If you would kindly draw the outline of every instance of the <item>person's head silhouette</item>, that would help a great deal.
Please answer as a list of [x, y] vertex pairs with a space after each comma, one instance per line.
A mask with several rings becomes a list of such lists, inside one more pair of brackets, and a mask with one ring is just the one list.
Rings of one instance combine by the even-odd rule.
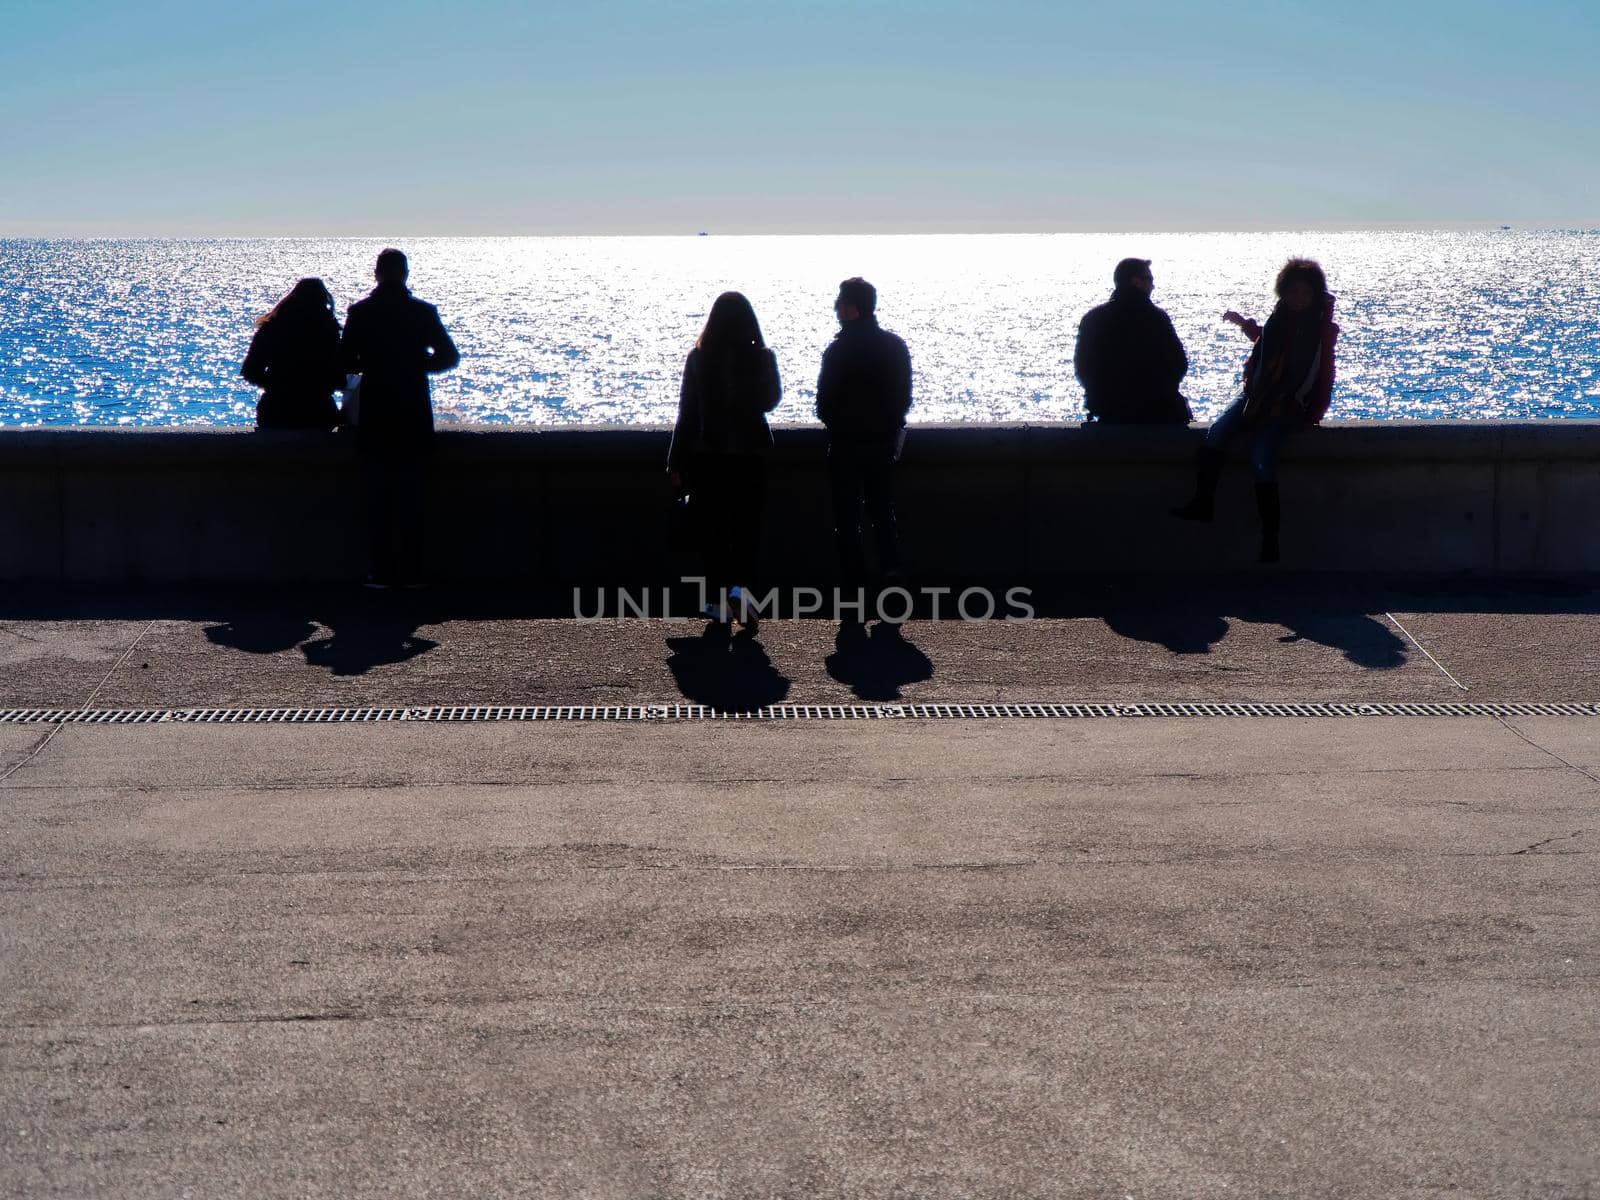
[[862, 277], [853, 277], [841, 282], [834, 308], [841, 323], [847, 323], [874, 315], [877, 296], [876, 289]]
[[1114, 270], [1114, 285], [1116, 289], [1134, 288], [1148, 295], [1153, 291], [1153, 274], [1151, 268], [1151, 261], [1135, 258], [1125, 258], [1118, 263]]
[[386, 247], [378, 256], [375, 271], [375, 277], [379, 285], [404, 286], [408, 280], [409, 268], [407, 258], [401, 250]]

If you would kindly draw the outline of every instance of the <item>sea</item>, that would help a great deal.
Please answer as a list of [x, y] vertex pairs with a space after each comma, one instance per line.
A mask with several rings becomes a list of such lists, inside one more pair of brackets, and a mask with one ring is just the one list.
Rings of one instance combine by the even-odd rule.
[[[413, 293], [437, 305], [464, 356], [459, 368], [435, 381], [436, 408], [441, 423], [641, 425], [671, 422], [684, 360], [716, 295], [732, 288], [751, 298], [785, 379], [779, 422], [812, 422], [817, 363], [836, 326], [830, 306], [839, 280], [861, 274], [878, 286], [880, 321], [906, 338], [914, 358], [914, 422], [1077, 421], [1084, 415], [1071, 357], [1081, 314], [1108, 296], [1113, 265], [1125, 255], [1153, 259], [1157, 302], [1169, 312], [1192, 360], [1184, 390], [1199, 418], [1216, 415], [1234, 396], [1247, 343], [1219, 317], [1227, 308], [1265, 318], [1276, 268], [1291, 254], [1315, 257], [1327, 270], [1342, 328], [1333, 419], [1552, 419], [1600, 417], [1600, 230], [1488, 231], [961, 235], [393, 238], [411, 256]], [[320, 276], [344, 308], [367, 292], [380, 239], [0, 240], [0, 426], [248, 426], [257, 395], [237, 374], [256, 320], [301, 276]]]

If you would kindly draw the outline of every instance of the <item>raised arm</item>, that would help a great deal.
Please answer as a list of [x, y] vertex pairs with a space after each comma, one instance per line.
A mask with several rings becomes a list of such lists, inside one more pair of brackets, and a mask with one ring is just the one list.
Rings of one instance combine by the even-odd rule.
[[1262, 334], [1262, 326], [1253, 319], [1245, 317], [1236, 311], [1230, 310], [1223, 314], [1223, 320], [1237, 326], [1252, 343], [1258, 341]]

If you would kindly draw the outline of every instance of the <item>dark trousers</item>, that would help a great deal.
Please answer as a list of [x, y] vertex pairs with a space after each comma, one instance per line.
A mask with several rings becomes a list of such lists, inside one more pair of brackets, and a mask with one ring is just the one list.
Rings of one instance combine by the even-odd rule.
[[867, 575], [863, 542], [863, 510], [872, 527], [879, 570], [887, 574], [901, 569], [893, 490], [895, 461], [892, 447], [832, 442], [828, 448], [828, 468], [835, 540], [844, 584], [854, 586], [865, 584]]
[[363, 447], [361, 456], [368, 522], [371, 576], [382, 582], [417, 582], [423, 578], [423, 544], [428, 482], [429, 447], [406, 445], [392, 446], [374, 445]]
[[692, 507], [698, 511], [697, 524], [709, 596], [714, 596], [724, 589], [737, 585], [747, 589], [753, 586], [758, 562], [766, 483], [766, 462], [759, 455], [709, 454], [698, 457], [691, 468]]

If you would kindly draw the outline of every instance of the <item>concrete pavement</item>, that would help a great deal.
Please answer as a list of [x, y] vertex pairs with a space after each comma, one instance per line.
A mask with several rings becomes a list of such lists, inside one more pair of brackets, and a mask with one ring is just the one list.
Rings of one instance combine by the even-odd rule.
[[[1600, 1192], [1600, 921], [1595, 906], [1600, 718], [1434, 718], [292, 726], [0, 726], [0, 1194], [18, 1196], [1593, 1196]], [[907, 626], [897, 689], [912, 699], [1234, 698], [1586, 699], [1594, 614], [1587, 593], [1478, 597], [1203, 596], [1185, 605], [1111, 604], [1027, 626]], [[428, 702], [677, 697], [715, 677], [704, 655], [673, 668], [675, 630], [434, 613], [408, 634], [436, 644], [397, 658], [369, 652], [382, 613], [354, 614], [244, 650], [207, 630], [259, 624], [274, 614], [210, 599], [203, 614], [125, 596], [52, 623], [13, 607], [0, 629], [0, 705]], [[765, 626], [760, 649], [794, 701], [853, 698], [853, 683], [828, 668], [833, 629], [803, 621]], [[369, 639], [343, 675], [305, 647], [339, 636]]]

